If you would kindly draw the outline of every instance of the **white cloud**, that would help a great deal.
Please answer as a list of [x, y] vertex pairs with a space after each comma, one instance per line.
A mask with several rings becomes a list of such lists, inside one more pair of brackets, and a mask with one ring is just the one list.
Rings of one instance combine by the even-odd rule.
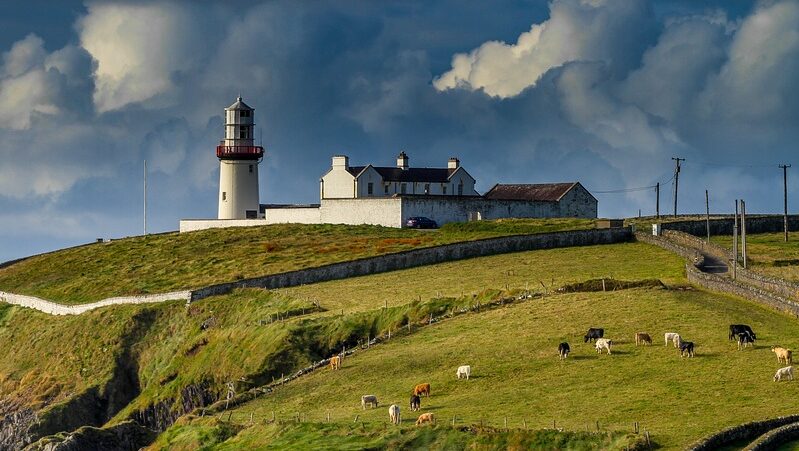
[[95, 105], [100, 113], [113, 110], [167, 93], [175, 87], [173, 80], [177, 74], [195, 69], [198, 63], [198, 55], [202, 55], [202, 31], [197, 26], [191, 10], [180, 4], [151, 4], [91, 3], [86, 16], [80, 19], [77, 26], [81, 44], [97, 62], [96, 78]]
[[556, 0], [551, 3], [550, 19], [540, 24], [533, 24], [530, 31], [521, 34], [514, 45], [496, 41], [489, 41], [467, 54], [457, 54], [453, 57], [452, 69], [434, 80], [434, 87], [441, 91], [454, 88], [481, 89], [490, 96], [504, 98], [516, 96], [527, 87], [535, 86], [541, 76], [549, 70], [573, 61], [603, 61], [614, 67], [625, 67], [632, 50], [644, 44], [643, 36], [650, 17], [649, 5], [641, 0], [619, 1], [595, 0]]

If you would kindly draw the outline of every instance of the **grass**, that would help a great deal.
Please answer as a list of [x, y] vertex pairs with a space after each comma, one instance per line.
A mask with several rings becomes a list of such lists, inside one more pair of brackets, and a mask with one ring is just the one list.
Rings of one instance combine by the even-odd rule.
[[[747, 234], [747, 263], [751, 269], [766, 275], [799, 282], [799, 232], [789, 232], [789, 242], [784, 242], [784, 233], [773, 233]], [[732, 236], [711, 236], [711, 241], [728, 249], [732, 249]]]
[[[402, 406], [404, 413], [403, 428], [412, 429], [413, 416], [406, 408], [410, 389], [419, 382], [432, 383], [432, 396], [422, 400], [423, 411], [432, 412], [445, 423], [457, 416], [459, 424], [483, 423], [497, 428], [508, 418], [509, 427], [520, 428], [524, 418], [530, 428], [545, 428], [555, 419], [559, 427], [579, 432], [599, 420], [601, 428], [629, 432], [635, 420], [652, 433], [654, 440], [666, 449], [678, 449], [711, 432], [746, 421], [795, 413], [799, 383], [773, 383], [771, 377], [779, 365], [768, 347], [773, 343], [795, 348], [799, 345], [799, 324], [788, 317], [743, 300], [699, 291], [635, 289], [617, 292], [565, 294], [478, 314], [469, 314], [421, 330], [410, 336], [403, 336], [346, 360], [341, 371], [322, 370], [284, 386], [271, 395], [233, 409], [232, 422], [241, 431], [220, 445], [222, 449], [248, 437], [273, 434], [263, 422], [274, 412], [278, 419], [290, 419], [300, 411], [308, 422], [322, 422], [328, 412], [335, 424], [350, 424], [356, 414], [363, 423], [377, 427], [387, 421], [386, 406], [392, 402]], [[758, 333], [758, 347], [739, 352], [726, 336], [729, 323], [749, 323]], [[581, 343], [581, 337], [588, 326], [601, 326], [616, 343], [613, 355], [597, 356], [591, 345]], [[697, 358], [681, 359], [674, 348], [660, 345], [664, 331], [677, 331], [697, 344]], [[168, 431], [159, 442], [164, 448], [185, 434], [196, 434], [208, 426], [189, 421], [178, 431]], [[631, 340], [635, 331], [649, 331], [655, 339], [654, 347], [635, 347]], [[382, 402], [380, 409], [361, 410], [359, 399], [362, 394], [376, 394]], [[570, 341], [573, 351], [567, 362], [559, 362], [554, 353], [559, 341]], [[472, 364], [472, 380], [457, 381], [453, 372], [460, 364]], [[251, 413], [256, 424], [248, 424]]]
[[194, 288], [241, 279], [443, 244], [507, 235], [594, 228], [594, 221], [581, 219], [541, 219], [537, 220], [505, 220], [446, 226], [439, 230], [425, 231], [368, 226], [282, 224], [247, 228], [216, 229], [180, 234], [176, 233], [121, 239], [105, 243], [69, 249], [34, 257], [0, 270], [0, 290], [37, 296], [69, 304], [89, 302], [112, 296], [147, 294]]

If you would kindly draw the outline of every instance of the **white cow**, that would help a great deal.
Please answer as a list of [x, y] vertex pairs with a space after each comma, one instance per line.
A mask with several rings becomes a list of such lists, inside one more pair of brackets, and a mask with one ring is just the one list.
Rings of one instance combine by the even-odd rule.
[[664, 337], [665, 341], [664, 346], [667, 346], [671, 340], [673, 343], [675, 348], [678, 348], [681, 338], [679, 334], [677, 333], [665, 333]]
[[612, 340], [605, 338], [600, 338], [596, 340], [595, 344], [595, 348], [599, 354], [601, 354], [603, 349], [607, 350], [607, 354], [611, 354], [611, 348], [613, 344]]
[[791, 366], [790, 366], [778, 369], [774, 376], [773, 380], [776, 381], [781, 381], [783, 377], [787, 376], [789, 380], [793, 380], [793, 367]]
[[460, 378], [464, 377], [468, 380], [471, 374], [471, 366], [469, 365], [461, 365], [463, 366], [459, 366], [456, 373], [457, 379], [462, 379]]
[[361, 399], [363, 409], [365, 410], [368, 403], [371, 407], [377, 408], [375, 407], [378, 407], [378, 401], [376, 396], [374, 395], [363, 395]]
[[400, 416], [400, 408], [397, 404], [393, 404], [389, 407], [389, 411], [390, 421], [394, 424], [400, 424], [401, 419]]

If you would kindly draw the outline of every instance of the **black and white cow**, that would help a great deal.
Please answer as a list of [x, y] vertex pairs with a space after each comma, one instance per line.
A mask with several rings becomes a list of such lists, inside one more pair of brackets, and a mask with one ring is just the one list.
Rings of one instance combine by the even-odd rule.
[[599, 338], [603, 338], [604, 334], [604, 329], [602, 328], [589, 328], [585, 336], [584, 337], [584, 342], [588, 343], [587, 342], [595, 340]]
[[413, 411], [418, 411], [420, 408], [420, 397], [416, 395], [412, 395], [410, 398], [410, 410]]
[[728, 340], [737, 340], [738, 335], [741, 333], [748, 332], [751, 336], [754, 341], [756, 339], [756, 335], [752, 330], [750, 326], [743, 324], [733, 324], [729, 326], [729, 331]]
[[739, 351], [742, 347], [744, 348], [748, 345], [753, 346], [755, 339], [751, 333], [747, 332], [742, 332], [737, 335], [738, 349]]
[[561, 360], [566, 359], [568, 355], [570, 352], [570, 347], [568, 343], [567, 342], [563, 342], [559, 344], [558, 349], [558, 354]]
[[680, 341], [679, 350], [680, 348], [680, 354], [682, 358], [686, 355], [689, 357], [694, 357], [694, 344], [693, 342], [685, 341]]

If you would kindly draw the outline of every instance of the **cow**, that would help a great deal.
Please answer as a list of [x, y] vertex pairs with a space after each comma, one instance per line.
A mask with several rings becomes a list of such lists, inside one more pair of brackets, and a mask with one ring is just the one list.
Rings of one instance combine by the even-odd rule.
[[642, 332], [637, 332], [634, 337], [636, 345], [637, 346], [640, 344], [647, 344], [651, 345], [652, 344], [652, 340], [649, 334]]
[[416, 395], [412, 395], [410, 398], [410, 410], [412, 411], [416, 411], [420, 410], [420, 397]]
[[595, 340], [603, 337], [604, 335], [604, 329], [602, 328], [589, 328], [585, 336], [584, 337], [584, 342], [586, 343], [592, 340]]
[[611, 353], [611, 348], [613, 344], [612, 340], [604, 338], [599, 338], [596, 340], [595, 347], [596, 351], [600, 354], [601, 354], [603, 349], [606, 349], [608, 354], [610, 355]]
[[750, 326], [743, 324], [733, 324], [729, 326], [729, 331], [728, 340], [734, 340], [737, 338], [738, 334], [746, 332], [750, 333], [753, 339], [756, 340], [756, 335], [752, 330]]
[[787, 367], [781, 368], [777, 370], [775, 374], [773, 379], [775, 382], [780, 381], [781, 381], [783, 377], [787, 376], [789, 380], [793, 380], [793, 369], [792, 365]]
[[425, 423], [429, 423], [433, 424], [435, 423], [435, 419], [433, 413], [424, 413], [419, 416], [416, 422], [416, 425], [421, 425]]
[[566, 359], [568, 355], [570, 352], [570, 347], [568, 343], [567, 342], [563, 342], [559, 344], [558, 349], [558, 353], [559, 357], [561, 360]]
[[330, 358], [330, 367], [333, 371], [334, 370], [340, 369], [341, 365], [341, 357], [339, 356], [335, 356]]
[[680, 353], [681, 357], [688, 356], [689, 358], [694, 356], [694, 342], [684, 341], [680, 339], [679, 344]]
[[367, 404], [374, 408], [378, 408], [378, 400], [376, 396], [374, 395], [362, 395], [361, 400], [362, 406], [365, 411]]
[[467, 380], [468, 380], [471, 374], [471, 366], [469, 365], [463, 365], [457, 368], [456, 375], [459, 380], [463, 377]]
[[397, 404], [392, 404], [389, 408], [389, 412], [390, 420], [392, 424], [400, 424], [401, 419], [400, 414], [400, 408]]
[[664, 336], [665, 342], [664, 346], [668, 346], [669, 342], [673, 342], [675, 348], [678, 348], [679, 343], [681, 339], [679, 333], [675, 333], [671, 332], [673, 333], [665, 333]]
[[771, 351], [777, 354], [778, 362], [788, 364], [792, 364], [792, 350], [777, 346], [772, 346]]
[[419, 384], [414, 387], [412, 394], [418, 396], [424, 395], [428, 397], [429, 397], [431, 392], [431, 388], [429, 383], [422, 383], [424, 384]]
[[743, 332], [738, 334], [737, 338], [738, 350], [741, 350], [742, 346], [744, 348], [748, 345], [753, 346], [754, 340], [753, 336], [748, 332]]

